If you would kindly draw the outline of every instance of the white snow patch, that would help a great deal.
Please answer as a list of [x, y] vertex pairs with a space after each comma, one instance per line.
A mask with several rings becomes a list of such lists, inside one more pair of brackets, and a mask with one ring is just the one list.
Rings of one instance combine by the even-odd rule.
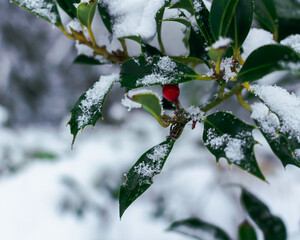
[[78, 123], [78, 127], [79, 129], [83, 127], [84, 125], [88, 123], [91, 118], [92, 111], [91, 108], [96, 105], [98, 106], [99, 112], [102, 107], [102, 104], [105, 97], [107, 93], [113, 84], [113, 83], [119, 79], [119, 74], [114, 74], [105, 76], [101, 76], [98, 82], [95, 83], [93, 87], [86, 92], [85, 95], [86, 98], [80, 103], [79, 107], [82, 111], [82, 113], [77, 119]]
[[169, 152], [170, 144], [166, 143], [167, 144], [159, 145], [155, 146], [151, 152], [145, 156], [153, 162], [145, 163], [145, 161], [141, 162], [139, 165], [134, 167], [135, 171], [135, 172], [144, 177], [152, 177], [156, 174], [160, 173], [163, 163], [164, 160]]
[[192, 120], [193, 121], [201, 121], [203, 119], [204, 113], [199, 107], [191, 106], [190, 107], [186, 109], [186, 117], [190, 117]]
[[171, 73], [175, 74], [179, 74], [177, 69], [176, 68], [176, 63], [173, 61], [168, 57], [161, 57], [160, 59], [154, 67], [153, 73], [142, 78], [137, 80], [136, 86], [140, 86], [141, 85], [145, 86], [153, 84], [160, 83], [163, 85], [171, 83], [174, 79], [173, 77], [169, 76], [167, 76]]
[[261, 85], [252, 85], [249, 90], [254, 92], [269, 108], [272, 112], [276, 113], [281, 120], [281, 127], [280, 131], [283, 133], [287, 133], [291, 137], [295, 137], [300, 144], [300, 98], [293, 93], [290, 94], [287, 90], [277, 86]]
[[224, 148], [224, 151], [226, 156], [230, 162], [234, 162], [236, 163], [244, 159], [245, 155], [244, 157], [242, 146], [246, 144], [246, 140], [243, 138], [246, 136], [252, 133], [245, 132], [247, 133], [241, 133], [239, 137], [241, 138], [236, 138], [229, 135], [228, 134], [218, 135], [215, 129], [212, 128], [208, 130], [207, 141], [206, 140], [205, 145], [207, 145], [212, 148], [216, 150], [220, 148]]
[[294, 62], [280, 61], [279, 64], [280, 66], [286, 69], [296, 70], [300, 70], [300, 61], [298, 62]]
[[134, 108], [141, 108], [142, 106], [142, 105], [131, 100], [125, 95], [124, 99], [121, 100], [121, 104], [129, 109], [127, 110], [130, 111]]
[[264, 104], [260, 102], [257, 102], [251, 105], [252, 112], [251, 115], [251, 118], [257, 121], [263, 132], [274, 137], [275, 137], [280, 126], [280, 123], [278, 118], [274, 113], [270, 113], [268, 107], [264, 105]]
[[229, 38], [219, 37], [219, 38], [216, 42], [212, 44], [212, 47], [215, 49], [225, 48], [233, 41]]
[[200, 12], [202, 9], [201, 3], [197, 0], [194, 0], [193, 2], [194, 6], [194, 10], [197, 12]]
[[280, 42], [283, 45], [290, 46], [292, 48], [297, 52], [300, 53], [300, 34], [293, 34], [295, 35], [291, 35], [284, 39]]
[[226, 81], [228, 81], [232, 80], [236, 77], [237, 73], [234, 71], [232, 71], [233, 65], [233, 61], [232, 57], [230, 58], [226, 58], [222, 59], [221, 64], [221, 71], [225, 72], [224, 73], [223, 79]]
[[163, 0], [108, 0], [102, 1], [107, 4], [110, 14], [115, 20], [113, 28], [114, 33], [116, 37], [119, 37], [133, 35], [139, 36], [141, 34], [142, 38], [149, 39], [153, 37], [156, 32], [156, 28], [155, 15], [158, 10], [162, 7], [165, 1]]
[[273, 39], [273, 35], [269, 32], [262, 29], [252, 28], [251, 28], [249, 33], [243, 45], [243, 49], [244, 51], [242, 55], [242, 57], [244, 60], [256, 49], [262, 46], [270, 44], [274, 44], [276, 43]]
[[69, 33], [72, 34], [72, 33], [71, 29], [76, 30], [74, 31], [79, 32], [83, 31], [82, 25], [81, 24], [77, 18], [72, 20], [67, 24], [67, 27], [66, 28]]

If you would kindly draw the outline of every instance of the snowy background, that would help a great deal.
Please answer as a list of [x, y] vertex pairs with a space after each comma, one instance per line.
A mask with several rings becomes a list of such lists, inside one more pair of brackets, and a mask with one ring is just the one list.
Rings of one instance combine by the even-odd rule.
[[[124, 93], [118, 86], [114, 87], [104, 109], [105, 121], [98, 124], [94, 129], [88, 128], [78, 136], [73, 150], [70, 148], [72, 137], [66, 124], [70, 117], [68, 113], [79, 96], [103, 75], [109, 74], [116, 69], [111, 66], [98, 67], [71, 65], [77, 53], [74, 44], [49, 24], [15, 5], [1, 0], [0, 5], [0, 224], [0, 239], [11, 240], [53, 240], [117, 240], [121, 239], [136, 240], [183, 240], [188, 238], [165, 230], [174, 221], [194, 216], [215, 224], [224, 229], [235, 240], [238, 226], [247, 217], [239, 202], [239, 189], [228, 186], [229, 182], [243, 185], [267, 203], [273, 213], [281, 217], [286, 224], [290, 240], [300, 239], [300, 170], [293, 166], [282, 167], [280, 162], [272, 153], [262, 136], [255, 131], [255, 138], [262, 144], [255, 146], [256, 157], [269, 183], [265, 183], [233, 166], [229, 168], [225, 160], [221, 160], [219, 167], [216, 163], [214, 157], [206, 150], [201, 139], [203, 126], [199, 125], [193, 131], [187, 128], [180, 139], [176, 143], [161, 174], [155, 177], [153, 186], [129, 208], [120, 222], [118, 214], [118, 188], [124, 180], [123, 175], [145, 151], [164, 140], [169, 130], [162, 129], [152, 117], [139, 110], [128, 113], [119, 101]], [[159, 8], [155, 4], [147, 6], [146, 1], [136, 0], [136, 8], [149, 9], [142, 16], [125, 8], [127, 0], [122, 8], [131, 14], [125, 16], [122, 23], [116, 24], [117, 31], [141, 31], [146, 38], [153, 34], [153, 29], [123, 28], [133, 22], [153, 26], [149, 16]], [[214, 87], [209, 84], [191, 82], [182, 86], [182, 96], [183, 104], [193, 104], [197, 101], [206, 99], [206, 94]], [[262, 45], [272, 43], [272, 35], [264, 30], [253, 29], [244, 45], [244, 59], [253, 50]], [[294, 76], [284, 73], [275, 73], [260, 82], [282, 85], [300, 95], [299, 86], [295, 85], [291, 88]], [[172, 43], [166, 47], [168, 53], [184, 54], [185, 48], [179, 48], [182, 39], [175, 39], [176, 34], [182, 34], [179, 24], [173, 32], [167, 32], [173, 25], [167, 22], [164, 28], [165, 35]], [[252, 123], [247, 112], [239, 108], [234, 108], [236, 114], [247, 122]], [[236, 103], [234, 99], [223, 105], [218, 109], [232, 110]], [[112, 1], [112, 7], [117, 6], [120, 1]]]

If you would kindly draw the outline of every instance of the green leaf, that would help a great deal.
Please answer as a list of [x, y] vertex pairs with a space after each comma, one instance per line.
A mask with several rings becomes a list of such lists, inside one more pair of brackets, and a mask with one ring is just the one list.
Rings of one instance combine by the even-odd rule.
[[238, 231], [239, 239], [240, 240], [257, 240], [257, 236], [254, 228], [246, 219], [239, 227], [239, 233]]
[[124, 184], [120, 187], [119, 203], [120, 211], [120, 219], [124, 213], [129, 206], [150, 187], [153, 183], [153, 177], [161, 172], [166, 160], [170, 153], [172, 149], [174, 144], [174, 140], [167, 140], [146, 151], [133, 166], [125, 176], [126, 180]]
[[164, 44], [163, 46], [161, 30], [162, 28], [162, 21], [165, 10], [166, 7], [170, 6], [171, 0], [165, 0], [165, 4], [158, 10], [155, 16], [155, 17], [157, 32], [158, 41], [161, 49], [160, 49], [162, 53], [165, 53]]
[[207, 45], [209, 45], [210, 46], [214, 41], [210, 27], [209, 20], [210, 14], [203, 1], [201, 0], [194, 0], [193, 3], [193, 8], [195, 17], [198, 27], [206, 41]]
[[221, 157], [226, 158], [229, 164], [234, 164], [246, 171], [263, 180], [265, 180], [265, 178], [261, 172], [257, 163], [254, 153], [254, 145], [257, 143], [254, 139], [252, 135], [252, 131], [255, 127], [245, 123], [231, 114], [227, 112], [220, 112], [222, 111], [209, 115], [204, 121], [204, 125], [203, 140], [206, 146], [210, 152], [216, 156], [218, 162]]
[[[278, 31], [277, 27], [277, 23], [278, 19], [274, 2], [273, 0], [254, 0], [254, 12], [259, 23], [261, 24], [275, 35], [276, 35]], [[277, 38], [275, 37], [274, 37], [275, 39]]]
[[[300, 148], [300, 144], [298, 141], [296, 136], [293, 136], [287, 133], [283, 133], [281, 130], [282, 123], [282, 119], [279, 119], [278, 115], [271, 112], [269, 108], [262, 103], [256, 103], [252, 105], [252, 111], [254, 108], [254, 112], [252, 112], [251, 117], [255, 122], [261, 132], [269, 144], [274, 154], [279, 158], [285, 168], [289, 164], [294, 165], [300, 168], [300, 160], [295, 154], [295, 150]], [[257, 111], [259, 115], [255, 113]]]
[[272, 215], [268, 207], [260, 200], [255, 196], [245, 189], [243, 187], [240, 200], [242, 204], [248, 213], [251, 218], [257, 225], [262, 231], [264, 235], [264, 240], [287, 240], [287, 234], [285, 226], [282, 220], [278, 217]]
[[58, 5], [73, 19], [74, 18], [77, 16], [77, 10], [74, 5], [76, 3], [80, 3], [80, 0], [57, 0]]
[[197, 32], [191, 27], [191, 23], [187, 20], [182, 18], [169, 18], [171, 19], [166, 19], [162, 21], [171, 21], [178, 22], [186, 26], [189, 30], [189, 35], [187, 36], [188, 40], [189, 49], [190, 53], [189, 52], [189, 57], [201, 59], [208, 67], [209, 58], [206, 49], [206, 41], [202, 34], [199, 32], [201, 31]]
[[252, 24], [253, 18], [253, 1], [249, 0], [239, 0], [238, 4], [235, 11], [227, 36], [234, 40], [234, 44], [233, 42], [233, 47], [235, 50], [239, 50], [246, 38], [250, 30]]
[[98, 4], [98, 10], [101, 18], [105, 26], [111, 35], [112, 33], [113, 35], [112, 26], [113, 22], [110, 15], [109, 14], [108, 9], [108, 5], [103, 1], [99, 1]]
[[168, 229], [170, 231], [174, 231], [180, 233], [184, 235], [189, 236], [195, 239], [204, 240], [210, 239], [213, 240], [230, 240], [230, 238], [225, 231], [224, 231], [220, 228], [212, 224], [207, 223], [197, 218], [190, 218], [183, 220], [174, 222], [171, 225]]
[[83, 2], [78, 5], [77, 10], [77, 17], [81, 24], [82, 24], [88, 28], [89, 30], [91, 27], [91, 26], [95, 13], [97, 5], [97, 1], [95, 0], [91, 0], [88, 2]]
[[134, 93], [127, 94], [126, 96], [133, 101], [142, 105], [143, 109], [145, 110], [155, 118], [163, 127], [166, 127], [170, 124], [166, 124], [163, 120], [161, 115], [162, 113], [162, 108], [160, 100], [157, 96], [157, 95], [149, 91], [145, 92], [138, 93], [140, 92]]
[[172, 84], [185, 82], [193, 80], [197, 77], [197, 74], [190, 68], [185, 65], [172, 60], [167, 57], [160, 57], [146, 58], [143, 56], [138, 56], [140, 57], [135, 57], [125, 62], [121, 67], [121, 87], [126, 87], [132, 89], [146, 86], [157, 85]]
[[85, 126], [90, 125], [95, 126], [95, 125], [99, 118], [102, 118], [102, 109], [107, 96], [111, 89], [114, 83], [119, 79], [117, 74], [106, 76], [102, 76], [99, 81], [95, 83], [93, 87], [83, 94], [82, 94], [71, 111], [71, 118], [68, 124], [73, 135], [73, 140], [72, 144], [74, 144], [77, 135], [79, 131], [84, 129]]
[[210, 15], [210, 26], [212, 31], [213, 37], [214, 35], [215, 40], [218, 40], [220, 36], [226, 37], [228, 31], [235, 12], [235, 10], [239, 1], [240, 0], [214, 0], [212, 4]]
[[278, 40], [281, 40], [293, 34], [300, 34], [300, 27], [299, 29], [300, 21], [300, 6], [299, 2], [296, 1], [298, 0], [274, 0], [278, 17], [278, 28], [279, 36]]
[[190, 13], [192, 14], [194, 13], [193, 6], [194, 5], [192, 5], [190, 0], [179, 0], [179, 1], [172, 5], [170, 8], [181, 8], [186, 10]]
[[57, 26], [61, 26], [62, 25], [61, 21], [56, 4], [56, 0], [40, 0], [37, 5], [34, 1], [13, 0], [12, 0], [15, 3], [29, 11], [49, 22]]
[[101, 65], [111, 63], [108, 60], [104, 59], [101, 61], [91, 56], [87, 56], [82, 54], [78, 56], [77, 56], [73, 62], [73, 64], [78, 64], [95, 65]]
[[294, 50], [289, 47], [277, 44], [272, 44], [270, 45], [266, 45], [259, 48], [252, 52], [245, 62], [237, 77], [240, 82], [249, 82], [257, 80], [261, 78], [266, 75], [275, 71], [292, 71], [298, 73], [300, 73], [299, 67], [296, 66], [300, 64], [300, 59], [299, 55]]

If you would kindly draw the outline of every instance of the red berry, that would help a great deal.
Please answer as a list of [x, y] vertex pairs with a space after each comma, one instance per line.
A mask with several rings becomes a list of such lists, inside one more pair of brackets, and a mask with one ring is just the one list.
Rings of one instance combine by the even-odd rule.
[[170, 84], [168, 85], [164, 85], [163, 88], [163, 95], [167, 100], [171, 101], [175, 101], [177, 100], [180, 93], [180, 90], [178, 84]]

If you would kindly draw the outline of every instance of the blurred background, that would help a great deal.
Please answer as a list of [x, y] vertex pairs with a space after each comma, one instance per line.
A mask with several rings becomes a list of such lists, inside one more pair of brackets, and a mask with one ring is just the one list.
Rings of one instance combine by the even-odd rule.
[[[201, 139], [203, 126], [199, 125], [193, 131], [187, 128], [176, 144], [162, 173], [154, 178], [155, 182], [149, 190], [129, 208], [120, 222], [118, 215], [118, 189], [124, 180], [123, 175], [145, 151], [164, 140], [169, 131], [161, 128], [152, 118], [139, 109], [130, 113], [119, 103], [125, 91], [115, 85], [104, 107], [105, 120], [99, 123], [94, 129], [88, 128], [78, 136], [74, 149], [71, 150], [72, 137], [66, 125], [70, 117], [69, 112], [80, 95], [95, 83], [101, 76], [117, 70], [111, 65], [99, 66], [72, 65], [77, 53], [74, 42], [65, 37], [59, 30], [27, 11], [8, 1], [0, 1], [0, 227], [0, 239], [9, 240], [53, 240], [117, 240], [121, 239], [134, 240], [183, 240], [189, 238], [165, 231], [173, 221], [191, 217], [197, 217], [221, 227], [235, 240], [237, 235], [237, 227], [247, 217], [239, 202], [239, 192], [237, 188], [228, 187], [227, 183], [238, 183], [243, 185], [265, 201], [275, 215], [280, 216], [286, 224], [290, 240], [300, 239], [300, 170], [293, 166], [282, 167], [280, 162], [272, 153], [264, 139], [257, 131], [254, 136], [262, 144], [255, 146], [256, 157], [269, 183], [263, 182], [233, 166], [229, 167], [224, 159], [217, 165], [215, 159], [205, 148]], [[190, 82], [182, 86], [181, 97], [184, 105], [198, 104], [208, 99], [208, 93], [215, 91], [215, 86], [210, 83]], [[280, 85], [300, 95], [299, 84], [293, 75], [282, 73], [275, 73], [260, 82]], [[232, 99], [218, 109], [231, 110], [247, 122], [252, 123], [247, 112], [237, 106], [236, 99]], [[169, 52], [179, 50], [176, 41], [172, 41]], [[172, 23], [165, 23], [164, 28], [165, 34], [172, 25]], [[165, 35], [172, 39], [178, 32], [173, 32]], [[249, 39], [249, 45], [258, 39]], [[268, 41], [267, 37], [261, 41]]]

